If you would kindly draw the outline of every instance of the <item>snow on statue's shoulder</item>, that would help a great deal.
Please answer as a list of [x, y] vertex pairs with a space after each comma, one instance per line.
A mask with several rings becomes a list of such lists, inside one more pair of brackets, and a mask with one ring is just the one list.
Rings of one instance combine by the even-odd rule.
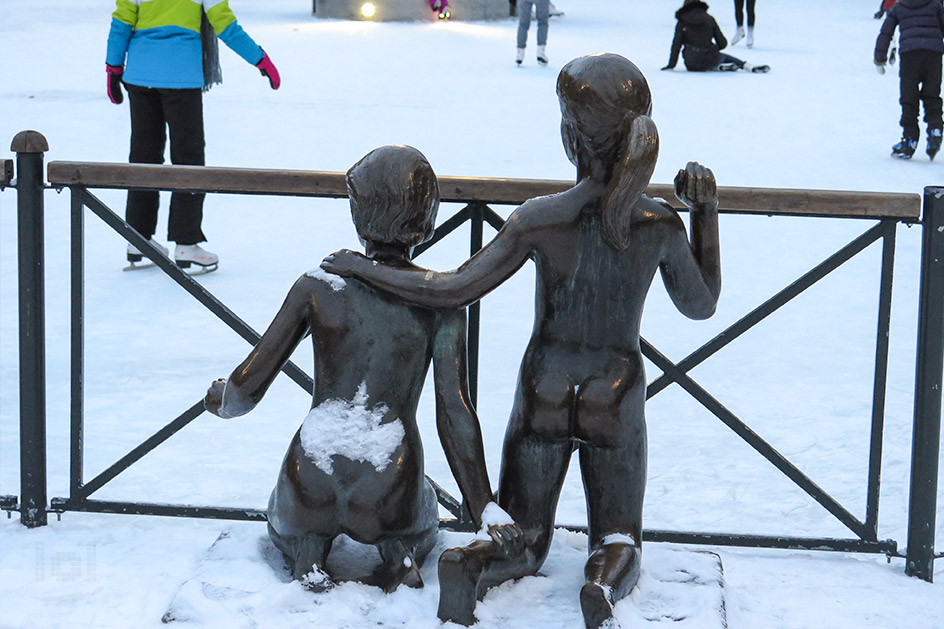
[[366, 382], [362, 382], [352, 400], [328, 399], [311, 410], [303, 423], [300, 433], [301, 444], [306, 454], [316, 466], [327, 474], [333, 474], [332, 456], [339, 455], [354, 461], [365, 461], [371, 463], [378, 472], [383, 471], [391, 461], [391, 457], [402, 442], [405, 435], [403, 424], [399, 418], [386, 423], [381, 423], [389, 408], [382, 403], [368, 409], [367, 402]]
[[320, 268], [316, 268], [307, 272], [305, 275], [314, 279], [316, 279], [326, 283], [335, 291], [340, 291], [345, 288], [346, 284], [345, 280], [341, 277], [330, 273]]

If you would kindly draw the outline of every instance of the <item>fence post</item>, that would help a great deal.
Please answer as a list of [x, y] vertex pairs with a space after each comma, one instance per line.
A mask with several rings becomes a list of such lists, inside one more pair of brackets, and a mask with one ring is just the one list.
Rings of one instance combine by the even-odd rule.
[[11, 149], [16, 155], [18, 227], [19, 329], [20, 407], [20, 467], [21, 473], [20, 522], [28, 528], [47, 525], [46, 448], [45, 422], [46, 418], [45, 399], [44, 239], [43, 224], [44, 216], [44, 183], [43, 160], [49, 145], [43, 135], [35, 131], [22, 131], [13, 138]]
[[924, 193], [922, 247], [920, 276], [918, 333], [916, 366], [912, 462], [906, 566], [906, 574], [931, 582], [933, 578], [937, 487], [941, 429], [942, 395], [942, 376], [944, 372], [944, 187], [926, 187]]
[[[481, 301], [477, 301], [468, 307], [467, 344], [468, 380], [470, 396], [473, 406], [477, 405], [479, 361]], [[481, 204], [472, 204], [470, 208], [470, 257], [476, 254], [483, 246], [483, 234], [484, 218]]]

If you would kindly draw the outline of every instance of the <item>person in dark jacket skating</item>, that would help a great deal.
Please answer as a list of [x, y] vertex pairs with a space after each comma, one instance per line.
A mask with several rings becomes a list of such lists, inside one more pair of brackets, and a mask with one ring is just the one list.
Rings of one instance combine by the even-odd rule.
[[920, 100], [924, 105], [924, 119], [927, 124], [927, 153], [932, 160], [940, 149], [942, 141], [942, 103], [941, 94], [942, 72], [942, 55], [944, 51], [944, 6], [940, 0], [899, 0], [889, 9], [876, 41], [874, 53], [874, 62], [878, 71], [884, 73], [887, 60], [888, 48], [897, 27], [900, 31], [899, 37], [901, 126], [903, 130], [902, 140], [892, 147], [892, 156], [910, 160], [915, 151], [919, 136], [918, 117]]
[[769, 66], [765, 65], [754, 66], [744, 61], [722, 52], [727, 45], [727, 41], [714, 18], [707, 13], [708, 5], [699, 0], [685, 0], [684, 4], [676, 13], [677, 23], [671, 49], [670, 61], [662, 70], [670, 70], [676, 67], [680, 51], [686, 67], [689, 71], [745, 70], [756, 72], [769, 72]]

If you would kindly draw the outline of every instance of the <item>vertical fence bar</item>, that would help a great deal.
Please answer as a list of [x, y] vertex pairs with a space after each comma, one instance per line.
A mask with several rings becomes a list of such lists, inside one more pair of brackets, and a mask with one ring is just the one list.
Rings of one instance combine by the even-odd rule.
[[927, 187], [924, 194], [922, 246], [920, 276], [918, 333], [915, 388], [914, 417], [906, 573], [929, 582], [933, 581], [933, 573], [938, 467], [941, 434], [942, 382], [944, 378], [944, 187]]
[[19, 317], [20, 412], [20, 471], [21, 475], [20, 522], [28, 527], [47, 525], [45, 398], [44, 236], [43, 228], [44, 212], [43, 198], [44, 190], [43, 158], [48, 146], [46, 139], [37, 131], [22, 131], [14, 137], [10, 149], [17, 154], [17, 170]]
[[[480, 319], [480, 300], [468, 307], [468, 366], [470, 395], [473, 405], [477, 405], [478, 373], [479, 359]], [[484, 218], [481, 204], [473, 204], [470, 209], [470, 256], [478, 252], [483, 247], [483, 228]]]
[[873, 385], [872, 418], [871, 429], [867, 501], [865, 525], [871, 534], [871, 541], [878, 540], [878, 517], [880, 498], [880, 482], [883, 445], [890, 325], [893, 276], [897, 221], [885, 220], [883, 224], [881, 271]]
[[84, 207], [84, 188], [72, 188], [71, 193], [71, 350], [70, 464], [70, 497], [76, 497], [83, 484], [84, 407]]

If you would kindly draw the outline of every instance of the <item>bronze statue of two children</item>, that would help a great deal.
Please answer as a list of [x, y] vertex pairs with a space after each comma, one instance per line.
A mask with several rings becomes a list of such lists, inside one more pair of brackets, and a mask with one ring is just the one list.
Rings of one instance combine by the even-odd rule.
[[[491, 586], [538, 572], [547, 556], [554, 527], [557, 502], [572, 453], [578, 450], [588, 509], [589, 553], [579, 600], [587, 628], [617, 627], [612, 606], [634, 588], [640, 576], [643, 501], [646, 479], [645, 373], [639, 342], [644, 301], [657, 269], [677, 309], [697, 320], [713, 315], [721, 287], [716, 183], [710, 170], [691, 161], [675, 178], [676, 197], [691, 210], [691, 237], [674, 208], [644, 196], [658, 156], [658, 134], [650, 116], [652, 99], [644, 76], [633, 63], [613, 53], [576, 58], [562, 69], [557, 82], [564, 150], [577, 169], [576, 185], [561, 194], [529, 200], [514, 211], [494, 239], [454, 272], [432, 272], [411, 263], [411, 249], [431, 236], [439, 198], [435, 174], [423, 155], [410, 147], [382, 147], [366, 155], [346, 174], [353, 218], [366, 252], [338, 251], [296, 282], [266, 333], [228, 380], [212, 383], [205, 406], [223, 418], [251, 411], [302, 338], [311, 333], [315, 358], [315, 387], [311, 411], [290, 445], [268, 508], [269, 535], [291, 565], [294, 576], [317, 589], [329, 581], [323, 567], [333, 539], [343, 532], [359, 542], [376, 545], [384, 562], [369, 581], [391, 592], [400, 584], [422, 587], [419, 566], [434, 544], [438, 521], [436, 499], [423, 473], [423, 452], [414, 416], [427, 369], [433, 363], [438, 431], [450, 466], [480, 534], [468, 546], [446, 550], [439, 558], [439, 619], [473, 625], [475, 604]], [[523, 359], [504, 444], [497, 497], [493, 499], [485, 466], [480, 427], [467, 392], [465, 308], [508, 279], [530, 258], [536, 270], [535, 324]]]

